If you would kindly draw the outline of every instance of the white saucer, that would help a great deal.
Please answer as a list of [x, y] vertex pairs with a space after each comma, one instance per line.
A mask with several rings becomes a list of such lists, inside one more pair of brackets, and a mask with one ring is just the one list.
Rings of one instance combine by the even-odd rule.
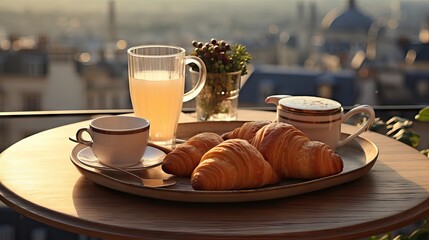
[[[151, 146], [147, 146], [146, 150], [142, 159], [141, 158], [141, 162], [135, 165], [123, 168], [125, 170], [133, 171], [134, 170], [139, 170], [154, 167], [161, 164], [163, 160], [166, 155], [166, 153], [159, 149]], [[95, 155], [90, 147], [85, 147], [80, 151], [76, 154], [75, 158], [79, 160], [82, 163], [88, 166], [98, 169], [103, 170], [117, 171], [113, 169], [103, 165], [99, 163], [99, 161]]]

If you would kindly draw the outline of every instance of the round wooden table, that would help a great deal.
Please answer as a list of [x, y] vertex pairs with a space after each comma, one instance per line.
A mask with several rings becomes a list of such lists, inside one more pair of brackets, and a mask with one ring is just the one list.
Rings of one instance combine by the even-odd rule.
[[[214, 239], [222, 237], [228, 239], [348, 239], [365, 237], [382, 233], [399, 228], [426, 216], [429, 212], [429, 160], [414, 149], [397, 141], [379, 134], [370, 132], [360, 135], [377, 144], [380, 152], [376, 164], [369, 173], [355, 181], [326, 189], [297, 196], [265, 201], [234, 203], [194, 203], [178, 202], [146, 198], [109, 189], [93, 183], [81, 175], [70, 160], [70, 153], [75, 144], [67, 139], [69, 135], [73, 135], [77, 129], [88, 125], [85, 121], [48, 130], [21, 140], [0, 154], [0, 200], [20, 213], [41, 222], [66, 230], [95, 237], [111, 239]], [[249, 120], [274, 119], [276, 113], [259, 111], [239, 111], [240, 120]], [[193, 117], [182, 115], [181, 122], [194, 121]], [[343, 125], [343, 132], [353, 131], [353, 126]]]

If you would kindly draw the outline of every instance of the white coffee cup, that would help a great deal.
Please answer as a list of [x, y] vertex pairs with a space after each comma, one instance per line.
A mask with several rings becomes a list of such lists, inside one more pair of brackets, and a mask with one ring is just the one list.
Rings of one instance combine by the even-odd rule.
[[[89, 146], [93, 151], [99, 162], [103, 164], [104, 163], [109, 166], [120, 167], [128, 167], [140, 163], [148, 144], [150, 123], [147, 119], [131, 116], [108, 116], [97, 118], [91, 121], [88, 128], [82, 128], [77, 131], [76, 138], [79, 143]], [[83, 137], [83, 133], [86, 132], [91, 136], [92, 141], [84, 140]]]
[[[339, 102], [325, 98], [309, 96], [299, 96], [275, 95], [267, 98], [265, 102], [277, 104], [277, 121], [291, 124], [306, 134], [311, 140], [315, 140], [323, 142], [329, 145], [334, 150], [339, 147], [344, 145], [368, 129], [375, 122], [375, 113], [372, 107], [368, 105], [357, 106], [344, 114], [342, 106]], [[366, 122], [355, 132], [344, 139], [341, 139], [341, 125], [351, 117], [354, 115], [362, 113], [366, 114], [368, 118]]]

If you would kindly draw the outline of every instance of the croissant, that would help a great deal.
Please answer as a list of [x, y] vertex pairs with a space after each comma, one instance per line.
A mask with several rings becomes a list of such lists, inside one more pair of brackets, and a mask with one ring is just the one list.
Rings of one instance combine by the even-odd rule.
[[255, 188], [270, 184], [277, 183], [280, 179], [279, 177], [269, 164], [263, 157], [259, 151], [246, 140], [238, 139], [230, 139], [221, 143], [204, 154], [201, 161], [192, 174], [191, 181], [192, 187], [197, 190], [227, 190], [240, 189]]
[[258, 130], [264, 126], [270, 123], [270, 121], [255, 121], [251, 122], [248, 122], [244, 123], [241, 127], [237, 128], [230, 132], [224, 133], [221, 137], [225, 140], [237, 138], [242, 139], [249, 141], [253, 138]]
[[177, 176], [190, 177], [192, 173], [195, 168], [199, 163], [202, 156], [209, 150], [223, 141], [220, 135], [214, 133], [206, 132], [195, 135], [183, 144], [178, 146], [165, 157], [162, 164], [162, 170], [167, 173], [172, 174]]
[[313, 179], [327, 176], [339, 173], [343, 170], [343, 162], [340, 156], [333, 151], [327, 144], [316, 141], [312, 141], [303, 133], [292, 125], [285, 123], [271, 123], [260, 129], [256, 134], [251, 143], [259, 150], [264, 157], [271, 165], [276, 172], [282, 177], [286, 178]]

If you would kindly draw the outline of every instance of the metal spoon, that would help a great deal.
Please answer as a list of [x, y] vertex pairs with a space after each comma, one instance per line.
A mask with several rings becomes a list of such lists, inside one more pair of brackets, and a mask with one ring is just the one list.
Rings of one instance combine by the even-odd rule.
[[[99, 162], [100, 164], [104, 166], [121, 172], [129, 175], [133, 177], [138, 179], [144, 187], [148, 187], [157, 188], [171, 186], [176, 184], [177, 183], [173, 180], [164, 179], [156, 178], [152, 178], [150, 179], [141, 177], [131, 172], [125, 170], [121, 168], [105, 164], [100, 161]], [[78, 143], [76, 139], [72, 136], [69, 136], [69, 140]]]
[[171, 186], [176, 184], [176, 181], [172, 180], [156, 178], [149, 178], [151, 179], [141, 177], [131, 172], [125, 170], [121, 168], [105, 164], [106, 163], [98, 162], [101, 164], [109, 168], [111, 168], [129, 175], [137, 179], [141, 182], [144, 187], [148, 187], [157, 188]]

